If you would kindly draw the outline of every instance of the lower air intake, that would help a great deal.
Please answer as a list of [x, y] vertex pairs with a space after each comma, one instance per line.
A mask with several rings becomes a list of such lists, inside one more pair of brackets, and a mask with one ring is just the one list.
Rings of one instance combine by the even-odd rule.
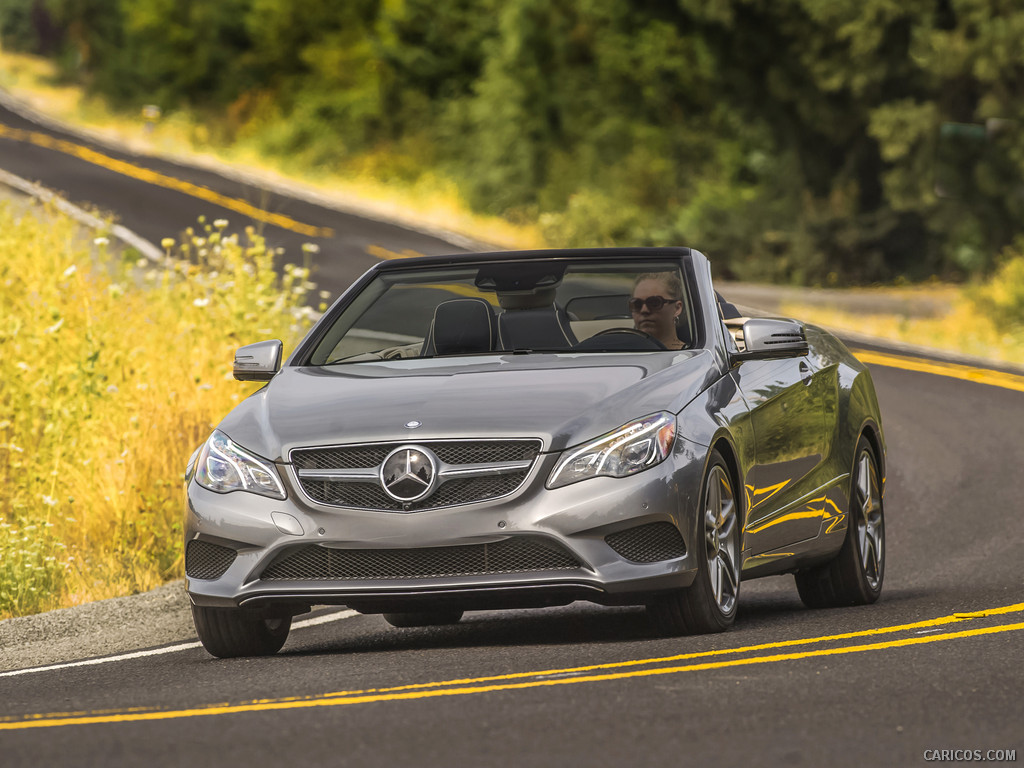
[[313, 545], [278, 556], [262, 574], [263, 580], [396, 580], [576, 569], [581, 564], [566, 551], [553, 543], [520, 537], [514, 537], [496, 543], [432, 548], [358, 550], [336, 549]]
[[238, 554], [234, 549], [199, 540], [193, 540], [188, 542], [185, 555], [185, 573], [191, 578], [206, 580], [216, 579], [223, 575], [234, 561]]
[[650, 563], [679, 558], [686, 554], [685, 544], [676, 526], [668, 522], [658, 522], [639, 526], [606, 536], [605, 541], [614, 551], [627, 560], [640, 563]]

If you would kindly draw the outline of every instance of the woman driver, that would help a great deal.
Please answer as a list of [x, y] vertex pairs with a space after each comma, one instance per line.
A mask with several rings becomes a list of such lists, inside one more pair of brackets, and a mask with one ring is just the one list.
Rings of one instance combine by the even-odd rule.
[[682, 312], [682, 287], [678, 275], [672, 272], [642, 273], [636, 279], [629, 305], [636, 329], [645, 332], [659, 341], [668, 349], [680, 349], [684, 346], [677, 334], [676, 323]]

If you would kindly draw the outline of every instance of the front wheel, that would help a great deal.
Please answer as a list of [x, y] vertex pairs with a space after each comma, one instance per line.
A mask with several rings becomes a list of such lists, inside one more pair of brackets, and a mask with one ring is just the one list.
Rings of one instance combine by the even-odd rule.
[[869, 441], [862, 435], [856, 449], [851, 485], [847, 533], [838, 555], [831, 561], [820, 566], [797, 573], [795, 578], [801, 600], [810, 608], [823, 608], [870, 604], [876, 601], [881, 592], [884, 575], [885, 555], [884, 519], [880, 477], [876, 456]]
[[291, 617], [266, 618], [244, 609], [211, 608], [192, 605], [193, 618], [198, 637], [205, 649], [214, 656], [224, 658], [273, 655], [281, 649], [287, 639], [291, 625]]
[[733, 625], [737, 610], [740, 581], [739, 561], [741, 524], [739, 507], [729, 469], [720, 453], [713, 449], [702, 486], [700, 511], [702, 540], [698, 544], [698, 571], [690, 587], [659, 597], [646, 607], [659, 635], [671, 636], [720, 632]]

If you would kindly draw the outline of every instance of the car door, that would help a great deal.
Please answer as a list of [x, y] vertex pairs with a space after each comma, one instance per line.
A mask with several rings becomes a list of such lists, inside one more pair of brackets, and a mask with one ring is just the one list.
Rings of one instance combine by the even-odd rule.
[[810, 358], [806, 355], [794, 358], [743, 361], [736, 371], [738, 383], [750, 410], [755, 443], [755, 462], [745, 480], [748, 504], [744, 549], [751, 555], [772, 551], [817, 535], [824, 512], [824, 501], [813, 493], [819, 486], [816, 470], [822, 464], [828, 448], [825, 411], [827, 382]]

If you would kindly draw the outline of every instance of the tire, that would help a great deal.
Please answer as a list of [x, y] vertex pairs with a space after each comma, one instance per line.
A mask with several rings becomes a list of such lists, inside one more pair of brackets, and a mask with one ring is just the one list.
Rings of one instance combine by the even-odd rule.
[[737, 610], [740, 584], [739, 558], [741, 550], [741, 525], [740, 511], [730, 470], [719, 452], [713, 449], [701, 488], [700, 527], [701, 539], [694, 544], [698, 554], [698, 569], [693, 583], [688, 587], [659, 597], [647, 605], [647, 611], [658, 633], [664, 636], [673, 636], [721, 632], [727, 630], [734, 622]]
[[193, 619], [198, 636], [205, 649], [214, 656], [221, 658], [273, 655], [279, 651], [287, 639], [292, 621], [291, 617], [279, 618], [267, 618], [243, 609], [212, 608], [192, 606]]
[[869, 441], [862, 434], [857, 445], [850, 487], [847, 532], [838, 555], [828, 563], [795, 574], [796, 584], [801, 599], [808, 608], [826, 608], [869, 604], [875, 602], [881, 593], [884, 576], [885, 556], [883, 504], [877, 458]]
[[393, 627], [400, 628], [452, 625], [459, 622], [463, 616], [464, 612], [460, 610], [449, 610], [447, 611], [388, 613], [383, 614], [384, 619]]

